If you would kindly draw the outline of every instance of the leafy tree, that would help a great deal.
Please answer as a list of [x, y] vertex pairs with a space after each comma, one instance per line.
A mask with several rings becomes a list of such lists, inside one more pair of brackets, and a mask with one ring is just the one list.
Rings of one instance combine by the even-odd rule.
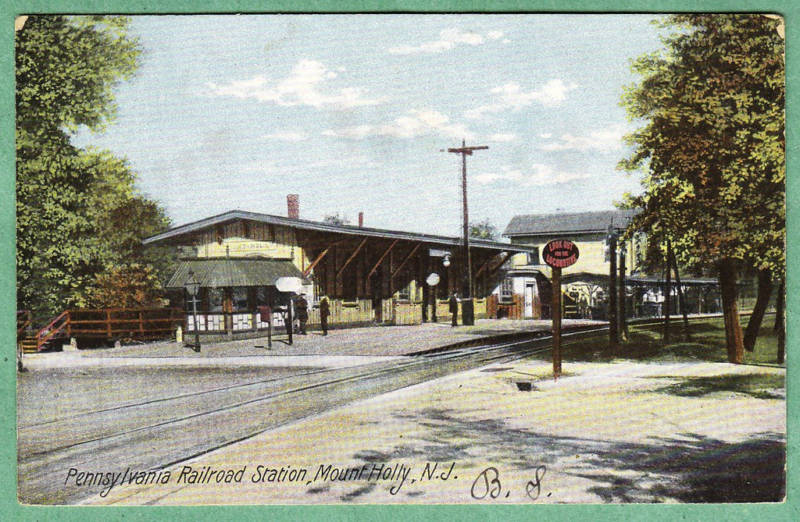
[[781, 20], [758, 15], [732, 15], [683, 14], [667, 17], [663, 25], [676, 31], [664, 39], [665, 51], [640, 57], [632, 66], [643, 80], [626, 90], [622, 100], [632, 118], [644, 120], [647, 124], [627, 137], [635, 151], [619, 165], [624, 170], [644, 169], [643, 194], [628, 198], [627, 205], [644, 209], [634, 220], [632, 227], [672, 241], [684, 267], [713, 267], [718, 274], [723, 303], [729, 361], [742, 362], [743, 340], [738, 318], [736, 283], [739, 270], [748, 266], [777, 275], [784, 271], [785, 204], [784, 199], [785, 166], [784, 111], [784, 41], [778, 30]]
[[168, 225], [162, 210], [155, 204], [135, 192], [133, 174], [124, 162], [107, 153], [81, 150], [70, 143], [71, 134], [81, 126], [99, 131], [115, 114], [113, 90], [119, 81], [132, 77], [140, 51], [137, 40], [126, 35], [127, 21], [124, 17], [73, 17], [49, 16], [29, 16], [16, 34], [16, 185], [17, 207], [17, 307], [35, 310], [36, 315], [53, 314], [67, 307], [80, 307], [89, 305], [89, 288], [97, 283], [98, 274], [119, 272], [114, 266], [129, 263], [146, 263], [153, 257], [139, 244], [142, 237], [161, 230]]
[[350, 224], [350, 220], [346, 216], [342, 215], [338, 212], [326, 215], [323, 219], [323, 223], [334, 225], [346, 225]]
[[143, 265], [134, 263], [119, 266], [115, 266], [104, 272], [97, 274], [87, 293], [87, 301], [90, 307], [97, 308], [129, 308], [163, 306], [163, 289], [158, 275], [151, 265]]
[[487, 218], [477, 223], [469, 223], [469, 233], [470, 237], [480, 239], [496, 240], [498, 237], [498, 229], [492, 224], [488, 218]]

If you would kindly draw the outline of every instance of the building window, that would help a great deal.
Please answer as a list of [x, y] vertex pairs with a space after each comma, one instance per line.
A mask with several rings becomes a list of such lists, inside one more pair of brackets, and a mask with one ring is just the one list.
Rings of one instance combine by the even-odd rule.
[[236, 312], [249, 311], [248, 300], [248, 291], [246, 287], [234, 287], [232, 297], [233, 311]]
[[222, 288], [208, 288], [208, 300], [209, 304], [208, 311], [211, 312], [223, 312], [223, 297], [224, 297]]
[[509, 302], [513, 300], [513, 282], [512, 278], [508, 277], [502, 280], [500, 290], [500, 300], [503, 302]]
[[398, 300], [405, 301], [409, 301], [411, 296], [411, 283], [409, 280], [409, 283], [398, 291]]
[[539, 249], [540, 248], [536, 247], [530, 252], [528, 252], [527, 257], [527, 264], [530, 265], [538, 265], [540, 264], [539, 259]]

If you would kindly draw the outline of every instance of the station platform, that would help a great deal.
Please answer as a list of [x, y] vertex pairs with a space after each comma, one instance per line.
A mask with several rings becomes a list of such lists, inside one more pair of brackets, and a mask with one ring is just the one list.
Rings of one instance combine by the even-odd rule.
[[[475, 341], [495, 339], [500, 340], [551, 329], [551, 320], [535, 320], [483, 319], [476, 321], [476, 325], [451, 327], [449, 323], [427, 323], [411, 326], [380, 326], [330, 330], [326, 337], [316, 330], [303, 336], [295, 334], [291, 346], [285, 333], [274, 336], [270, 348], [266, 337], [243, 340], [204, 342], [201, 336], [201, 349], [198, 353], [181, 343], [171, 342], [139, 343], [110, 348], [81, 349], [71, 352], [57, 352], [28, 355], [24, 359], [31, 362], [68, 356], [72, 359], [131, 358], [178, 358], [185, 359], [259, 357], [285, 357], [308, 356], [340, 357], [344, 356], [373, 357], [399, 356], [445, 348], [451, 345]], [[563, 320], [564, 327], [579, 326], [604, 325], [602, 321], [578, 320]], [[193, 342], [192, 337], [183, 342]]]

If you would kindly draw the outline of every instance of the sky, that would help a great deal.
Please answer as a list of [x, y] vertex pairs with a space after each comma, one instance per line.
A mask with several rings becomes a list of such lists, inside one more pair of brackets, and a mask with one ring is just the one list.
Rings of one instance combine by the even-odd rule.
[[301, 218], [319, 220], [335, 212], [355, 223], [363, 211], [365, 226], [457, 236], [461, 229], [461, 156], [445, 151], [460, 144], [489, 146], [467, 158], [470, 222], [488, 220], [502, 231], [514, 215], [611, 209], [626, 191], [639, 191], [639, 177], [616, 170], [616, 165], [629, 151], [620, 138], [643, 123], [629, 121], [620, 103], [623, 87], [638, 80], [630, 70], [631, 59], [661, 48], [658, 29], [650, 23], [653, 15], [196, 15], [190, 16], [133, 16], [129, 34], [138, 37], [143, 51], [136, 75], [115, 88], [118, 113], [103, 132], [79, 131], [72, 139], [79, 146], [106, 149], [127, 160], [137, 176], [137, 189], [164, 206], [174, 226], [235, 209], [286, 216], [286, 194], [299, 193]]

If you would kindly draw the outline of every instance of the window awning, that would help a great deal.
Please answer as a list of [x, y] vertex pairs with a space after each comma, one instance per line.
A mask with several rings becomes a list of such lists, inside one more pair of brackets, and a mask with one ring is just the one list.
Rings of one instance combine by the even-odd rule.
[[201, 287], [211, 288], [234, 287], [270, 286], [275, 285], [275, 280], [281, 277], [297, 277], [302, 278], [302, 273], [291, 261], [282, 259], [246, 258], [199, 258], [197, 259], [182, 260], [167, 284], [166, 288], [183, 288], [190, 277], [188, 273], [193, 272]]

